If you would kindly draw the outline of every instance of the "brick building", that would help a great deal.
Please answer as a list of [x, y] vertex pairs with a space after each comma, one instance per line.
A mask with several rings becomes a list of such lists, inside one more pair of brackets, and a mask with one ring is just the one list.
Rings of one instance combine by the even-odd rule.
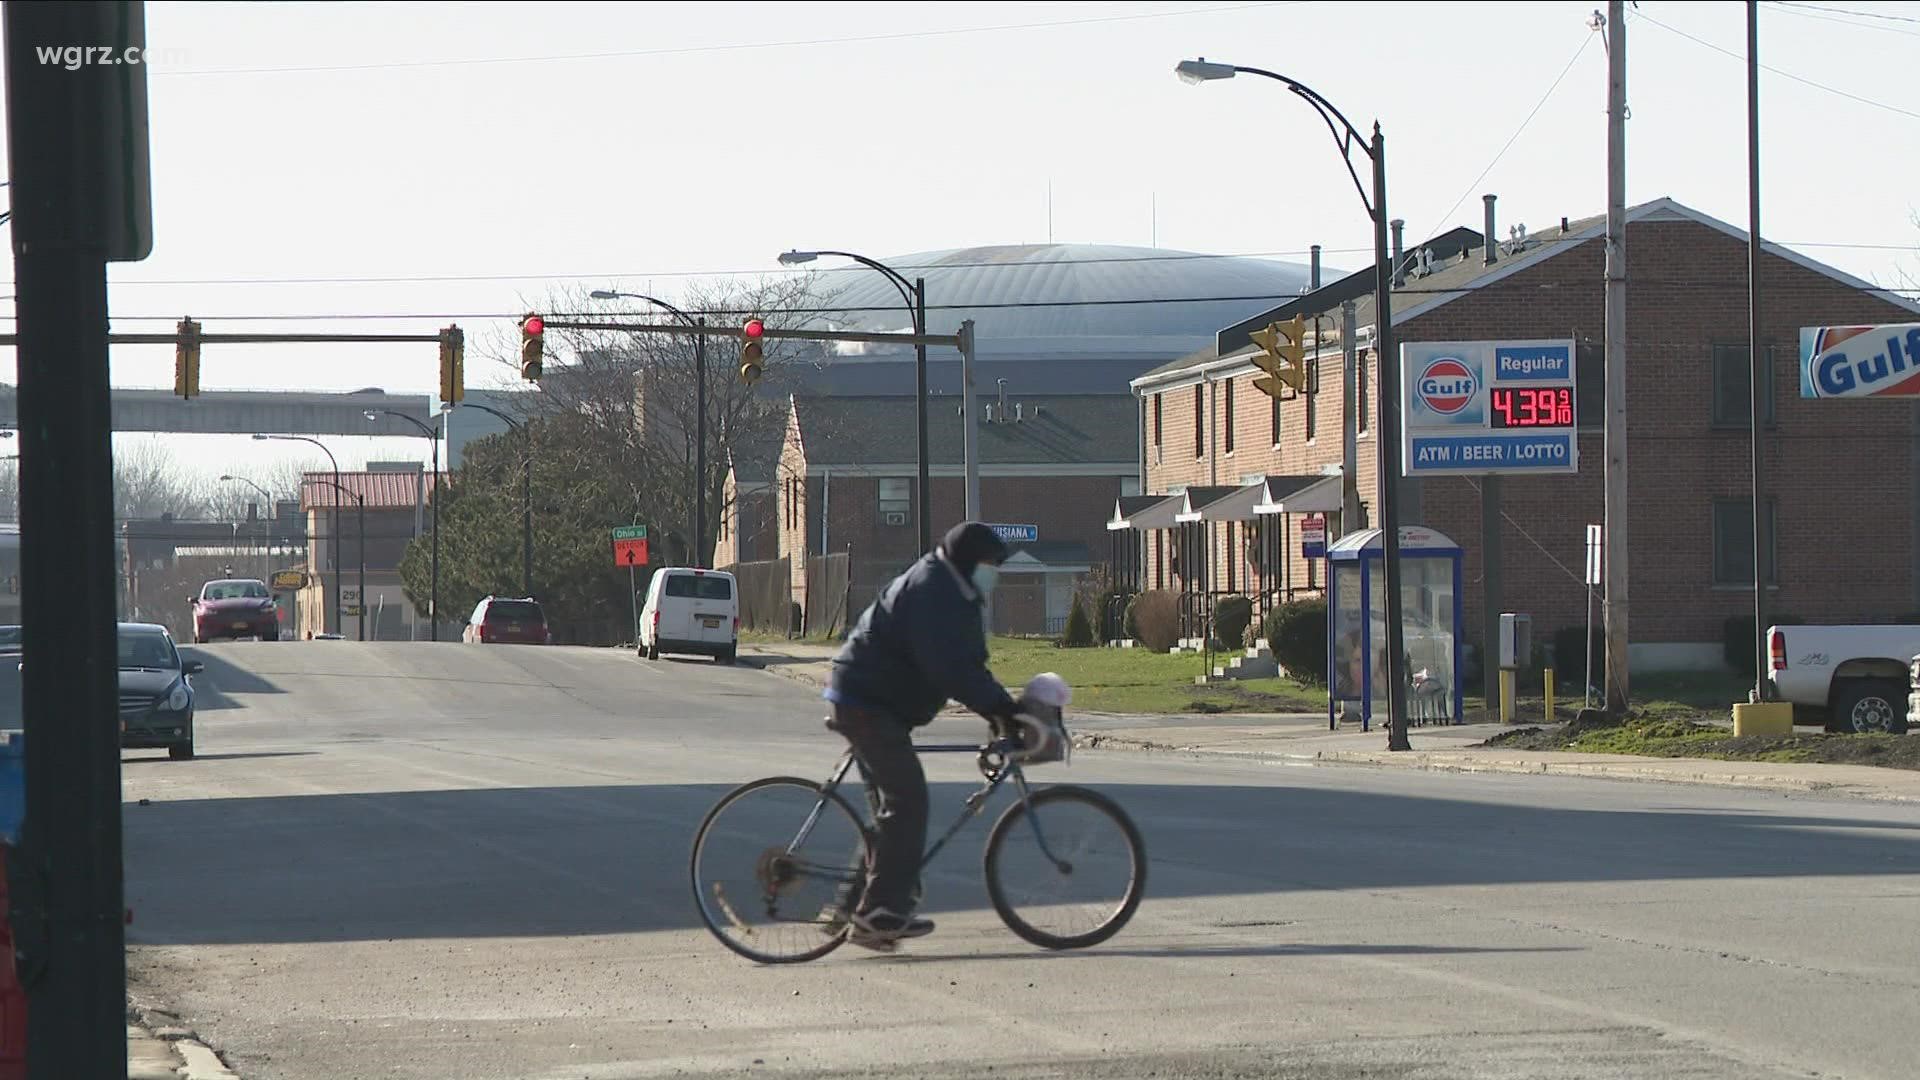
[[[1751, 609], [1752, 543], [1749, 459], [1746, 234], [1741, 230], [1665, 198], [1628, 211], [1627, 372], [1631, 634], [1636, 667], [1701, 667], [1721, 663], [1723, 622]], [[1920, 409], [1896, 400], [1803, 400], [1798, 393], [1798, 335], [1802, 326], [1913, 321], [1920, 306], [1781, 247], [1766, 246], [1761, 263], [1764, 329], [1772, 369], [1763, 447], [1772, 531], [1768, 563], [1773, 609], [1819, 623], [1887, 620], [1920, 608]], [[1202, 504], [1257, 477], [1353, 476], [1358, 509], [1349, 523], [1332, 514], [1328, 539], [1377, 520], [1379, 369], [1370, 351], [1373, 308], [1369, 270], [1222, 331], [1219, 344], [1135, 380], [1145, 435], [1141, 450], [1148, 493], [1193, 493]], [[1585, 620], [1584, 526], [1603, 517], [1604, 218], [1590, 218], [1495, 245], [1491, 256], [1477, 239], [1458, 252], [1439, 242], [1396, 259], [1395, 336], [1398, 342], [1572, 338], [1579, 353], [1579, 474], [1502, 478], [1503, 609], [1533, 613], [1536, 641]], [[1245, 592], [1303, 572], [1296, 538], [1277, 539], [1277, 524], [1226, 520], [1200, 521], [1199, 540], [1142, 497], [1117, 508], [1116, 527], [1136, 534], [1143, 583], [1204, 593]], [[1403, 524], [1420, 524], [1449, 536], [1465, 549], [1466, 638], [1481, 637], [1481, 487], [1478, 478], [1401, 479]], [[1317, 330], [1310, 354], [1319, 393], [1278, 403], [1253, 388], [1247, 330], [1299, 313]], [[1356, 305], [1351, 394], [1343, 376], [1342, 300]], [[1343, 455], [1343, 415], [1352, 407], [1353, 450]], [[1213, 555], [1203, 563], [1176, 560], [1195, 547]]]
[[[302, 639], [325, 632], [358, 639], [362, 623], [354, 608], [364, 607], [365, 640], [426, 640], [432, 636], [428, 618], [418, 615], [404, 593], [398, 568], [409, 544], [417, 537], [430, 535], [432, 525], [430, 503], [434, 478], [416, 465], [408, 471], [342, 472], [338, 480], [345, 493], [333, 486], [333, 472], [305, 473], [300, 490], [300, 507], [306, 518], [308, 587], [299, 594], [300, 619], [294, 635]], [[467, 611], [442, 611], [440, 640], [456, 640]], [[365, 595], [359, 596], [362, 551], [365, 557]], [[342, 613], [336, 622], [336, 566]], [[360, 514], [364, 499], [364, 532]]]
[[[1038, 538], [1017, 544], [995, 594], [994, 627], [1003, 632], [1058, 632], [1067, 618], [1075, 585], [1104, 557], [1106, 515], [1118, 497], [1138, 491], [1136, 411], [1132, 397], [1112, 395], [1018, 395], [980, 395], [977, 427], [981, 516], [990, 523], [1033, 526]], [[777, 472], [778, 556], [788, 563], [792, 600], [804, 610], [820, 609], [822, 597], [807, 595], [823, 581], [808, 568], [818, 556], [846, 556], [844, 587], [849, 617], [855, 617], [889, 579], [920, 556], [913, 498], [917, 463], [915, 401], [900, 397], [795, 397]], [[935, 540], [964, 516], [964, 464], [960, 407], [957, 398], [937, 397], [930, 402], [929, 429], [932, 529]]]

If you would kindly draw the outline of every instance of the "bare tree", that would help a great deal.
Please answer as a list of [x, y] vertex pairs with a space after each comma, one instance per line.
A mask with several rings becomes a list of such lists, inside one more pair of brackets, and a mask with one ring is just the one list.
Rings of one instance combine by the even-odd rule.
[[[532, 411], [584, 417], [590, 429], [593, 460], [580, 466], [612, 471], [621, 506], [609, 509], [624, 520], [629, 516], [661, 528], [667, 557], [682, 561], [690, 555], [696, 486], [706, 486], [708, 543], [726, 509], [724, 479], [730, 455], [776, 453], [786, 424], [787, 401], [803, 365], [819, 364], [824, 355], [813, 343], [771, 340], [765, 344], [763, 381], [750, 388], [739, 379], [739, 339], [715, 336], [706, 339], [707, 474], [695, 476], [698, 385], [694, 335], [549, 329], [545, 373]], [[667, 300], [716, 327], [734, 327], [757, 315], [772, 329], [798, 328], [818, 321], [821, 302], [813, 275], [696, 285]], [[641, 301], [593, 299], [584, 287], [556, 292], [534, 310], [576, 313], [585, 319], [673, 324], [674, 316]], [[517, 337], [506, 360], [517, 370]]]
[[203, 517], [206, 510], [204, 494], [166, 449], [153, 443], [137, 443], [126, 447], [116, 447], [114, 455], [114, 512], [119, 519], [156, 518], [168, 514], [184, 519]]
[[[250, 507], [260, 518], [270, 520], [274, 517], [276, 504], [282, 501], [298, 501], [303, 475], [330, 471], [330, 466], [321, 461], [282, 461], [269, 464], [248, 465], [244, 472], [233, 473], [238, 479], [231, 481], [210, 480], [205, 482], [201, 495], [205, 516], [213, 520], [247, 521]], [[272, 502], [265, 502], [252, 484], [265, 488], [271, 497]]]

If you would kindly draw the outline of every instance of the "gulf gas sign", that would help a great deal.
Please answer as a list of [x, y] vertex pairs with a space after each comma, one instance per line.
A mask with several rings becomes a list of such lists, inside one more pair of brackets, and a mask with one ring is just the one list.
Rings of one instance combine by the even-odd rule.
[[1407, 343], [1402, 346], [1403, 473], [1408, 476], [1572, 473], [1578, 471], [1575, 344], [1571, 341], [1484, 341], [1474, 342]]
[[1920, 397], [1920, 322], [1888, 325], [1802, 328], [1801, 333], [1801, 394], [1802, 398]]

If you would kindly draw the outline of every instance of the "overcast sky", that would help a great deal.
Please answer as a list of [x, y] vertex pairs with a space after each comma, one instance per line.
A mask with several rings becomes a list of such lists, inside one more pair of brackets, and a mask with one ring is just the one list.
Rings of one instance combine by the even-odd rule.
[[[777, 272], [773, 255], [792, 246], [842, 247], [880, 257], [979, 244], [1055, 241], [1149, 245], [1207, 253], [1264, 253], [1299, 261], [1314, 242], [1342, 269], [1366, 264], [1370, 225], [1318, 118], [1277, 84], [1252, 78], [1191, 88], [1171, 70], [1192, 55], [1283, 71], [1316, 88], [1363, 128], [1379, 119], [1389, 140], [1390, 208], [1412, 240], [1479, 219], [1482, 192], [1499, 194], [1501, 223], [1541, 228], [1604, 210], [1605, 54], [1588, 21], [1596, 1], [1519, 3], [736, 3], [568, 4], [148, 3], [155, 251], [149, 260], [110, 269], [116, 330], [159, 329], [188, 313], [219, 329], [221, 316], [419, 315], [413, 322], [329, 321], [326, 326], [428, 330], [455, 320], [482, 341], [555, 285], [616, 286], [674, 297], [688, 275], [719, 271]], [[1878, 283], [1918, 270], [1920, 3], [1762, 4], [1762, 89], [1763, 233]], [[1746, 219], [1744, 3], [1643, 2], [1629, 22], [1629, 202], [1669, 196], [1743, 227]], [[436, 351], [421, 347], [208, 349], [203, 387], [432, 390]], [[118, 385], [171, 385], [171, 350], [116, 349]], [[492, 385], [506, 372], [469, 363], [470, 384]]]

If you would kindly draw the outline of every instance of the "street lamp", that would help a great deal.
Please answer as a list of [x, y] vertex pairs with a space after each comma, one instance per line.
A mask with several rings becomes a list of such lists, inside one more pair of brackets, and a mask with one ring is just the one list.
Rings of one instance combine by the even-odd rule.
[[[1274, 79], [1314, 107], [1326, 122], [1373, 223], [1376, 255], [1374, 345], [1379, 358], [1381, 431], [1378, 446], [1381, 480], [1380, 496], [1386, 585], [1386, 674], [1389, 684], [1389, 751], [1408, 750], [1406, 661], [1402, 607], [1397, 486], [1400, 472], [1399, 360], [1392, 339], [1391, 285], [1392, 269], [1389, 253], [1384, 138], [1377, 120], [1369, 141], [1326, 98], [1289, 77], [1261, 69], [1207, 61], [1203, 58], [1176, 64], [1176, 75], [1191, 84], [1227, 79], [1242, 73]], [[1371, 200], [1353, 161], [1355, 147], [1372, 160], [1372, 195]]]
[[353, 492], [337, 482], [321, 481], [331, 483], [341, 494], [355, 499], [358, 507], [358, 533], [356, 546], [358, 553], [358, 583], [359, 601], [357, 605], [358, 631], [358, 639], [363, 642], [366, 640], [365, 629], [365, 611], [367, 604], [367, 598], [365, 594], [365, 494]]
[[[525, 436], [523, 451], [523, 591], [529, 598], [533, 595], [531, 575], [533, 554], [531, 481], [531, 462], [532, 450], [531, 435], [529, 431]], [[516, 433], [522, 432], [526, 426], [500, 411], [484, 405], [464, 401], [456, 403], [461, 407], [473, 408], [491, 414], [505, 423]]]
[[704, 545], [707, 486], [708, 482], [706, 459], [707, 380], [705, 358], [705, 319], [693, 317], [676, 306], [648, 295], [610, 290], [595, 290], [590, 293], [591, 298], [603, 300], [626, 298], [644, 301], [663, 309], [695, 329], [696, 401], [695, 463], [696, 483], [696, 502], [693, 535], [694, 562], [696, 567], [704, 568], [708, 557]]
[[[932, 549], [931, 531], [929, 470], [928, 401], [929, 397], [926, 342], [918, 340], [915, 345], [917, 400], [917, 480], [915, 500], [920, 551], [924, 553]], [[848, 258], [885, 275], [900, 292], [907, 305], [915, 334], [922, 337], [926, 335], [926, 318], [924, 278], [917, 278], [910, 282], [898, 272], [875, 260], [848, 251], [822, 250], [791, 250], [777, 257], [782, 266], [796, 266], [812, 262], [824, 255]]]
[[[269, 523], [273, 516], [274, 501], [271, 493], [257, 483], [246, 478], [230, 475], [223, 475], [218, 478], [222, 482], [240, 482], [252, 488], [262, 496], [268, 517], [263, 524], [263, 531], [271, 528]], [[269, 532], [262, 547], [263, 571], [268, 571], [271, 563], [271, 537]], [[263, 574], [263, 580], [270, 575], [270, 571]]]
[[[403, 420], [417, 428], [430, 440], [432, 451], [432, 476], [431, 495], [433, 506], [433, 522], [430, 597], [430, 640], [437, 642], [439, 625], [437, 600], [439, 573], [439, 554], [438, 515], [440, 474], [439, 457], [440, 435], [426, 424], [409, 415], [393, 410], [365, 410], [363, 415], [370, 423], [377, 422], [382, 414]], [[444, 408], [441, 413], [443, 426], [445, 413]]]
[[[341, 568], [338, 549], [339, 539], [339, 508], [337, 503], [332, 507], [331, 520], [331, 538], [334, 548], [332, 553], [334, 565], [334, 633], [343, 633]], [[253, 441], [301, 441], [317, 446], [326, 454], [332, 466], [333, 484], [340, 487], [340, 473], [337, 460], [331, 450], [318, 440], [307, 436], [262, 434], [253, 434]]]

